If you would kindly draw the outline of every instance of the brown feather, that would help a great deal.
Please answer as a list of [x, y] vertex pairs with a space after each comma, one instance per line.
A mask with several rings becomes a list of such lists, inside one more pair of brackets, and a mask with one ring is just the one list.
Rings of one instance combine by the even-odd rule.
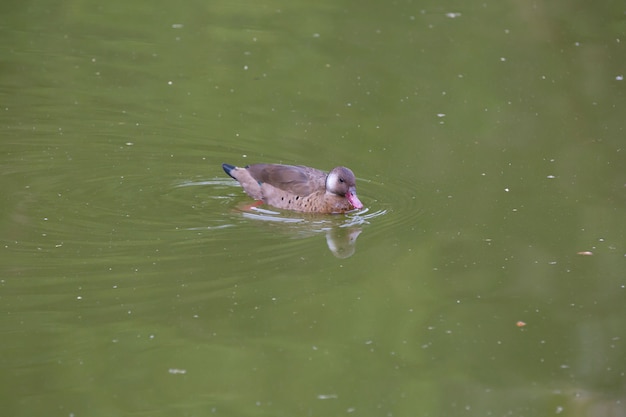
[[247, 168], [251, 176], [261, 183], [266, 183], [285, 191], [301, 196], [309, 195], [325, 183], [326, 174], [322, 171], [301, 166], [296, 166], [273, 164], [257, 164], [251, 165]]
[[[227, 164], [223, 164], [224, 171], [240, 183], [248, 195], [267, 204], [280, 208], [305, 212], [330, 213], [340, 213], [357, 208], [362, 208], [362, 204], [356, 196], [354, 174], [348, 168], [342, 167], [334, 168], [329, 175], [323, 171], [311, 167], [274, 164], [255, 164], [242, 168], [232, 166]], [[332, 188], [327, 190], [327, 179]]]

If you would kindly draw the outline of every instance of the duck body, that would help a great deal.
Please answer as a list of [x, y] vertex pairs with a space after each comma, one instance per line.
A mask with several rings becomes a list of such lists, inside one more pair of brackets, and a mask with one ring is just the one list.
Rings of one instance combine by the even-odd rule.
[[245, 192], [251, 197], [264, 203], [278, 208], [303, 212], [320, 213], [342, 213], [355, 209], [361, 209], [363, 205], [356, 195], [356, 180], [352, 171], [345, 167], [336, 167], [328, 173], [311, 167], [276, 164], [255, 164], [244, 167], [238, 167], [228, 164], [222, 164], [223, 169], [226, 173], [241, 184]]

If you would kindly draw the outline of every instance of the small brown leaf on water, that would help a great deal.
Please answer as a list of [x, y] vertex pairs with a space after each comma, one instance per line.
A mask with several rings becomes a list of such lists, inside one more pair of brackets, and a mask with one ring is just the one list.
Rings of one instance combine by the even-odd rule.
[[521, 328], [522, 327], [526, 326], [526, 323], [522, 321], [517, 321], [516, 326]]

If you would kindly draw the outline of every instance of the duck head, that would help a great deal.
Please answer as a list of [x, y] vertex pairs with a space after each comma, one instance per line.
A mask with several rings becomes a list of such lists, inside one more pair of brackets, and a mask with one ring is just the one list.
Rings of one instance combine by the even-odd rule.
[[356, 192], [356, 179], [353, 173], [349, 168], [343, 167], [337, 167], [331, 170], [326, 179], [326, 191], [346, 198], [355, 209], [359, 209], [363, 208], [363, 205], [358, 198]]

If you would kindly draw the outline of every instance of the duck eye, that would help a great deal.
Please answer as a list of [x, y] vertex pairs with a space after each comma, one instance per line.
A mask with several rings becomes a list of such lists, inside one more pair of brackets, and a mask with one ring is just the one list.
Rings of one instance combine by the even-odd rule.
[[342, 183], [344, 183], [345, 182], [343, 178], [339, 178], [339, 182]]

